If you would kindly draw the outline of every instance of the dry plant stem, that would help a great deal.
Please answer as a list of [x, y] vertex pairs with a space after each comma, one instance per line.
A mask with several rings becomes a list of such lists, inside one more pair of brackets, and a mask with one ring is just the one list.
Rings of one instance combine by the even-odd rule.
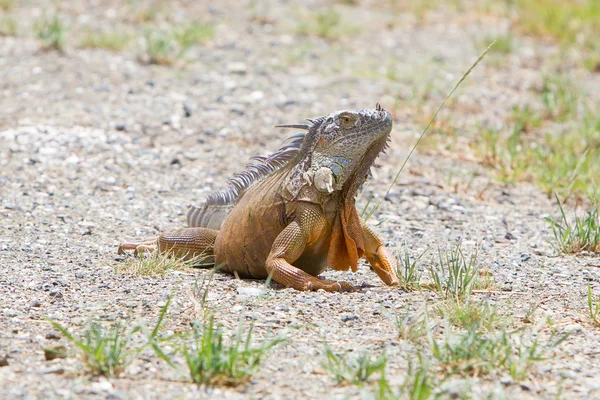
[[414, 145], [397, 173], [388, 188], [386, 192], [366, 216], [365, 222], [369, 220], [370, 218], [378, 208], [383, 200], [389, 193], [392, 188], [395, 184], [408, 161], [416, 148], [445, 104], [455, 91], [462, 83], [466, 78], [485, 56], [496, 42], [495, 39], [484, 51], [478, 58], [462, 76], [460, 80], [455, 85], [442, 102], [430, 120]]

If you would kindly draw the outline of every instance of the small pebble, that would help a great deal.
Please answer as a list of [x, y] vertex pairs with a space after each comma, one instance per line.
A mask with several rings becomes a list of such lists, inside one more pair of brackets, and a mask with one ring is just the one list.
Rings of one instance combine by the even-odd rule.
[[238, 294], [245, 296], [254, 297], [260, 296], [261, 295], [265, 292], [263, 288], [249, 287], [238, 287], [237, 290]]
[[357, 320], [359, 319], [359, 317], [355, 315], [345, 315], [341, 317], [342, 322], [345, 322]]
[[46, 334], [45, 338], [49, 340], [58, 340], [60, 339], [60, 335], [58, 333], [51, 331]]
[[247, 67], [245, 63], [241, 62], [232, 62], [227, 65], [227, 71], [232, 74], [237, 74], [242, 75], [246, 74], [247, 71]]
[[185, 117], [187, 118], [191, 117], [192, 113], [192, 110], [190, 106], [186, 104], [184, 104], [183, 107]]

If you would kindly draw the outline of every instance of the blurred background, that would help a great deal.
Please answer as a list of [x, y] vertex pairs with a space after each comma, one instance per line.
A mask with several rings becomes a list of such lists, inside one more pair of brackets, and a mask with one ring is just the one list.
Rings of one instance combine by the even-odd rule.
[[[462, 174], [485, 174], [500, 182], [531, 182], [550, 195], [555, 189], [563, 200], [599, 201], [600, 143], [600, 3], [596, 0], [442, 0], [244, 1], [89, 0], [55, 1], [0, 0], [0, 130], [21, 125], [84, 126], [128, 133], [137, 143], [164, 146], [175, 164], [204, 157], [217, 160], [227, 152], [226, 142], [240, 144], [240, 157], [274, 150], [284, 134], [271, 128], [274, 124], [296, 122], [341, 108], [368, 108], [380, 102], [396, 117], [391, 175], [449, 91], [492, 40], [497, 43], [443, 109], [417, 151], [468, 162], [476, 169]], [[464, 177], [450, 172], [443, 179], [452, 186], [466, 181]], [[222, 167], [211, 172], [227, 174], [241, 166]]]

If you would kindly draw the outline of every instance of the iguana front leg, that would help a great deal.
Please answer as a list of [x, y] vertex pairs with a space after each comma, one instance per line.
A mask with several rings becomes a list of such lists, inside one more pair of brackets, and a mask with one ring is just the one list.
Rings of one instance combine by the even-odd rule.
[[349, 291], [354, 290], [353, 286], [346, 282], [325, 281], [317, 278], [292, 265], [302, 254], [307, 244], [315, 241], [321, 238], [327, 226], [327, 220], [321, 211], [317, 206], [305, 205], [297, 210], [298, 217], [292, 222], [278, 235], [273, 244], [269, 255], [266, 261], [266, 270], [273, 280], [282, 285], [302, 291], [323, 289], [327, 291]]
[[362, 226], [365, 249], [365, 257], [382, 281], [388, 285], [396, 285], [399, 281], [397, 274], [397, 261], [391, 252], [387, 249], [383, 243], [371, 229], [363, 223]]

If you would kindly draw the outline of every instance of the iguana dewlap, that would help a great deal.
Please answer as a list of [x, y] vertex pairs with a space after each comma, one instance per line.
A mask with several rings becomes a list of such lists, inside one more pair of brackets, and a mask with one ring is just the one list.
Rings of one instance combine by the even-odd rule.
[[133, 250], [137, 253], [152, 250], [188, 259], [200, 255], [223, 270], [244, 278], [266, 279], [270, 274], [275, 282], [299, 290], [325, 290], [330, 291], [351, 290], [352, 286], [345, 282], [328, 281], [317, 278], [328, 266], [336, 270], [356, 270], [360, 258], [365, 257], [380, 278], [388, 285], [398, 284], [396, 259], [377, 236], [361, 221], [355, 207], [355, 194], [366, 180], [373, 162], [386, 146], [392, 127], [392, 117], [378, 105], [375, 109], [355, 111], [338, 111], [303, 124], [280, 126], [299, 129], [303, 132], [292, 136], [287, 144], [268, 157], [253, 157], [246, 170], [232, 178], [226, 191], [211, 193], [202, 207], [191, 207], [187, 217], [189, 228], [162, 233], [158, 238], [147, 242], [121, 244], [118, 251]]

